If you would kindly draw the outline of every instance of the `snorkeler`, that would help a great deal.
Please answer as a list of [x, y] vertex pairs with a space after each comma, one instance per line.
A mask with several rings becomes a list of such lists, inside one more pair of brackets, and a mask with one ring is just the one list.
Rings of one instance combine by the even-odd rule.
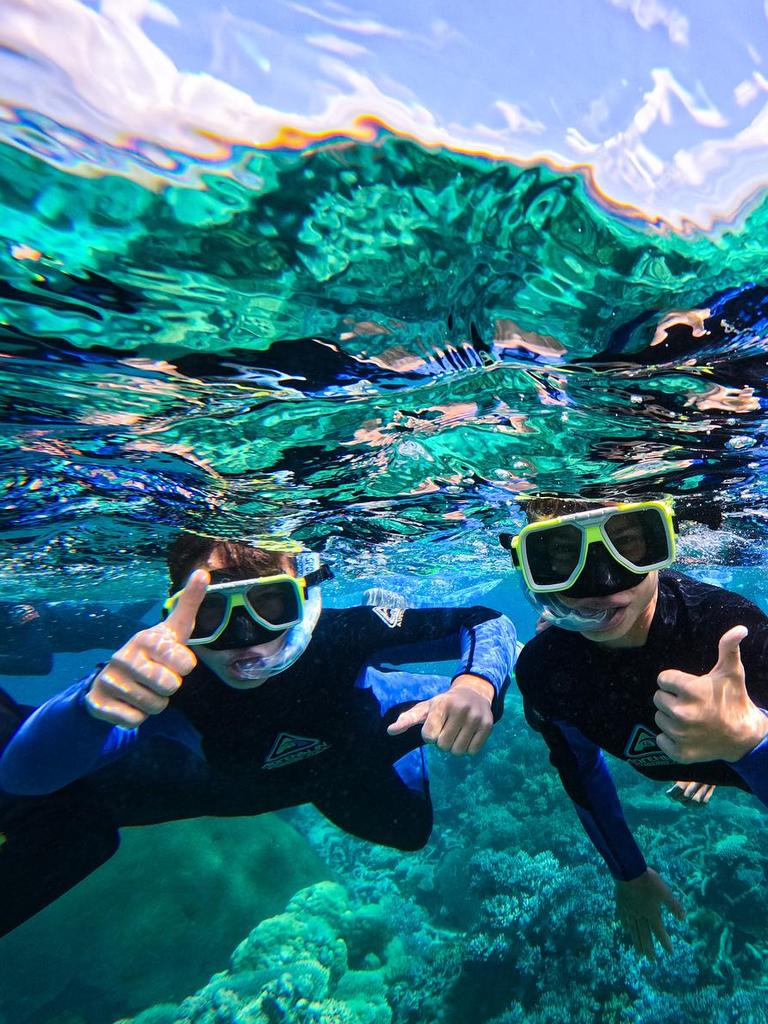
[[[32, 713], [7, 701], [0, 705], [0, 743], [8, 742], [0, 761], [0, 888], [0, 935], [10, 930], [83, 878], [118, 848], [118, 827], [202, 816], [251, 815], [311, 802], [334, 824], [363, 839], [405, 850], [422, 848], [432, 831], [432, 809], [422, 745], [427, 741], [455, 754], [477, 753], [499, 716], [515, 654], [515, 631], [507, 618], [489, 609], [321, 608], [321, 583], [331, 575], [317, 556], [292, 545], [286, 550], [183, 534], [169, 550], [172, 589], [166, 621], [137, 633], [104, 665]], [[461, 659], [454, 679], [383, 670], [381, 666], [449, 659]]]
[[768, 806], [768, 717], [762, 708], [768, 705], [768, 618], [747, 599], [669, 569], [675, 557], [676, 520], [670, 500], [609, 503], [555, 497], [533, 499], [526, 504], [528, 523], [517, 536], [501, 534], [530, 598], [551, 624], [524, 647], [515, 671], [529, 724], [545, 738], [552, 761], [586, 831], [615, 878], [617, 913], [637, 951], [652, 959], [655, 939], [668, 951], [671, 943], [660, 913], [665, 907], [681, 920], [685, 911], [660, 876], [647, 864], [626, 823], [602, 750], [607, 751], [653, 780], [676, 780], [682, 774], [706, 793], [715, 785], [734, 786], [753, 793]]

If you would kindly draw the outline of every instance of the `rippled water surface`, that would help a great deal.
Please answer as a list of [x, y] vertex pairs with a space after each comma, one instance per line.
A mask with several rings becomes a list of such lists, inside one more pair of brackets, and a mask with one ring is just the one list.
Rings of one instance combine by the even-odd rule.
[[509, 518], [516, 496], [554, 488], [571, 491], [608, 486], [710, 496], [730, 511], [761, 504], [764, 446], [767, 206], [760, 202], [743, 224], [712, 236], [681, 236], [626, 217], [597, 202], [577, 176], [424, 148], [380, 129], [370, 144], [330, 140], [296, 151], [239, 151], [224, 172], [203, 175], [199, 187], [173, 186], [155, 192], [122, 177], [78, 177], [8, 145], [2, 152], [2, 344], [4, 531], [15, 547], [14, 574], [67, 567], [78, 573], [107, 561], [117, 566], [156, 554], [158, 537], [181, 525], [228, 534], [290, 528], [318, 546], [376, 556], [398, 545], [398, 559], [415, 568], [427, 543], [432, 558], [483, 549], [490, 529]]

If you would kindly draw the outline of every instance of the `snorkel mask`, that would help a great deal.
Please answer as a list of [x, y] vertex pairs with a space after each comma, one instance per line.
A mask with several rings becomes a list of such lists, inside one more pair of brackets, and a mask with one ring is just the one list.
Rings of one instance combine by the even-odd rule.
[[[320, 615], [322, 603], [319, 584], [333, 575], [329, 568], [321, 564], [319, 554], [300, 550], [294, 557], [297, 576], [283, 573], [265, 577], [215, 582], [216, 571], [197, 613], [194, 628], [186, 644], [193, 648], [199, 646], [214, 650], [234, 650], [265, 645], [282, 637], [282, 644], [271, 654], [255, 653], [253, 658], [239, 664], [239, 677], [253, 681], [260, 681], [287, 670], [306, 650]], [[169, 614], [179, 597], [180, 591], [165, 601], [164, 612]]]
[[675, 556], [675, 521], [671, 500], [654, 501], [621, 503], [527, 524], [518, 535], [500, 534], [500, 542], [511, 553], [513, 564], [521, 573], [526, 596], [546, 620], [561, 628], [586, 632], [599, 628], [611, 615], [611, 609], [578, 610], [564, 603], [562, 598], [602, 597], [634, 588], [652, 571], [670, 566]]

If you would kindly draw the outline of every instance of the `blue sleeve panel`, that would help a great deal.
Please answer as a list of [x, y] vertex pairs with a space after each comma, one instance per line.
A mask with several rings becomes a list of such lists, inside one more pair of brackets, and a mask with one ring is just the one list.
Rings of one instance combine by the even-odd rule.
[[[647, 869], [645, 860], [626, 823], [616, 789], [602, 751], [576, 728], [561, 721], [551, 721], [543, 734], [550, 748], [550, 760], [558, 770], [565, 789], [572, 800], [582, 825], [616, 880], [629, 881], [641, 876]], [[551, 734], [555, 729], [559, 733], [560, 741]]]
[[747, 783], [751, 791], [764, 805], [768, 806], [768, 737], [766, 737], [751, 751], [735, 762], [730, 765]]
[[181, 742], [202, 757], [198, 735], [183, 714], [170, 708], [156, 716], [150, 716], [139, 729], [125, 729], [94, 718], [85, 707], [84, 698], [99, 669], [52, 698], [30, 715], [13, 737], [0, 757], [0, 789], [15, 795], [43, 795], [59, 789], [117, 758], [136, 743], [160, 735]]
[[500, 717], [503, 698], [510, 681], [510, 674], [516, 661], [516, 631], [511, 621], [505, 616], [485, 608], [475, 607], [466, 609], [409, 609], [404, 612], [402, 625], [385, 635], [386, 643], [370, 654], [369, 660], [373, 665], [440, 661], [460, 659], [452, 679], [463, 674], [473, 674], [488, 681], [494, 689], [494, 718]]

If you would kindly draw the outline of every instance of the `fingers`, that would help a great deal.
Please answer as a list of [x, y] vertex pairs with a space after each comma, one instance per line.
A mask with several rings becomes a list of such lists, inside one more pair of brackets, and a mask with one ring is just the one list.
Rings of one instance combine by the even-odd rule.
[[388, 735], [399, 735], [416, 725], [422, 724], [426, 720], [432, 701], [428, 700], [415, 705], [407, 711], [402, 712], [394, 722], [388, 726], [387, 731]]
[[91, 716], [117, 726], [129, 729], [137, 728], [146, 720], [147, 715], [122, 701], [118, 701], [99, 696], [93, 688], [84, 696], [85, 704]]
[[162, 625], [166, 630], [171, 632], [180, 643], [185, 643], [191, 636], [194, 626], [197, 612], [205, 595], [207, 587], [210, 581], [210, 577], [206, 570], [200, 569], [193, 572], [180, 594], [176, 604], [171, 613]]
[[136, 728], [150, 715], [160, 714], [168, 706], [169, 698], [180, 688], [184, 676], [195, 667], [197, 660], [193, 652], [177, 639], [175, 633], [161, 624], [149, 629], [140, 631], [112, 657], [106, 667], [99, 673], [86, 697], [86, 707], [92, 716], [126, 728]]
[[[672, 893], [671, 891], [667, 890], [667, 892], [663, 898], [663, 902], [676, 918], [676, 920], [683, 921], [686, 915], [686, 911], [682, 905]], [[667, 941], [669, 941], [669, 937], [667, 935]]]
[[677, 781], [671, 788], [666, 791], [666, 795], [674, 802], [697, 806], [704, 806], [710, 801], [716, 787], [715, 785], [697, 782]]
[[425, 719], [422, 729], [422, 736], [426, 743], [436, 743], [440, 749], [448, 749], [445, 744], [446, 738], [441, 736], [448, 716], [448, 711], [445, 698], [438, 697], [429, 702], [429, 712]]
[[422, 729], [422, 735], [426, 742], [435, 743], [439, 749], [460, 756], [467, 754], [473, 755], [481, 749], [492, 729], [493, 717], [489, 702], [483, 697], [471, 691], [462, 693], [461, 687], [433, 699], [429, 714]]
[[150, 715], [158, 714], [168, 706], [168, 698], [145, 686], [137, 683], [134, 677], [111, 662], [99, 675], [97, 680], [98, 686], [94, 685], [94, 701], [103, 707], [107, 704], [114, 705], [123, 703], [142, 713], [145, 718]]
[[[161, 675], [160, 668], [178, 677], [186, 675], [197, 665], [197, 658], [191, 650], [176, 640], [159, 625], [138, 633], [122, 648], [113, 655], [110, 661], [136, 676], [139, 681], [153, 688], [153, 680]], [[158, 692], [165, 693], [165, 687], [161, 684]]]
[[677, 670], [672, 669], [662, 671], [657, 678], [657, 684], [659, 689], [675, 696], [679, 696], [686, 691], [687, 686], [691, 681], [695, 682], [699, 677]]
[[[649, 931], [652, 930], [653, 935], [667, 953], [672, 952], [672, 945], [670, 937], [663, 924], [660, 918], [650, 922], [650, 927]], [[652, 940], [650, 934], [649, 938], [652, 946]], [[654, 959], [653, 954], [649, 959]]]

